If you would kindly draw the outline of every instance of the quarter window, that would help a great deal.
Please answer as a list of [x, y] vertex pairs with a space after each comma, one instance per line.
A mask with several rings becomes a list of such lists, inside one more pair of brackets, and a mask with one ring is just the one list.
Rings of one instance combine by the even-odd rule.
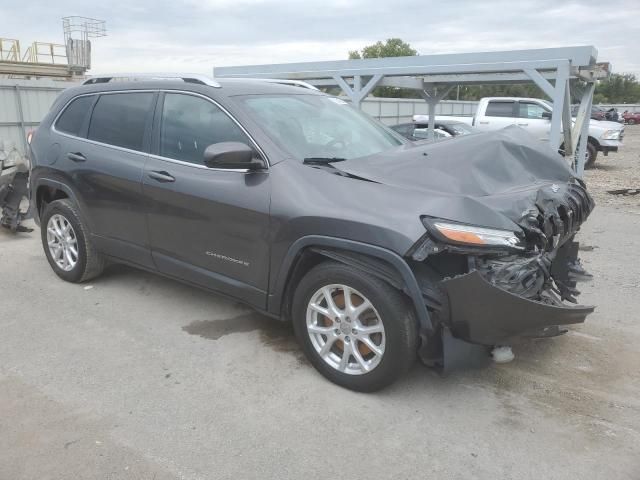
[[514, 102], [512, 101], [504, 102], [506, 101], [490, 101], [487, 106], [485, 115], [491, 117], [513, 117], [513, 108]]
[[93, 111], [89, 127], [88, 138], [103, 143], [139, 151], [143, 150], [144, 133], [148, 115], [152, 107], [154, 93], [129, 93], [107, 94], [101, 95]]
[[204, 164], [204, 151], [210, 145], [221, 142], [241, 142], [251, 146], [250, 141], [238, 125], [223, 111], [213, 103], [202, 98], [190, 95], [166, 93], [164, 100], [160, 136], [160, 156], [197, 164]]
[[93, 96], [83, 96], [77, 98], [70, 103], [59, 118], [55, 126], [56, 129], [61, 132], [76, 136], [80, 136], [83, 125], [95, 97]]

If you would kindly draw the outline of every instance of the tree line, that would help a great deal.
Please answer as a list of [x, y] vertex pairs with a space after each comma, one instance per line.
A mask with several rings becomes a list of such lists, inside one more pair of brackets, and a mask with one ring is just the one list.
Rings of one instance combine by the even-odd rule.
[[[594, 95], [593, 104], [640, 103], [640, 83], [634, 74], [613, 74], [608, 78], [597, 82]], [[470, 86], [462, 85], [453, 88], [444, 99], [451, 100], [469, 100], [476, 101], [483, 97], [494, 96], [535, 97], [544, 98], [545, 94], [533, 83], [505, 85], [474, 85]], [[376, 58], [419, 55], [417, 51], [408, 43], [398, 38], [390, 38], [383, 42], [379, 41], [360, 50], [349, 51], [348, 59]], [[398, 98], [420, 98], [419, 93], [414, 90], [391, 87], [377, 87], [371, 94], [377, 97]], [[572, 80], [571, 90], [575, 92], [580, 89], [579, 81]]]

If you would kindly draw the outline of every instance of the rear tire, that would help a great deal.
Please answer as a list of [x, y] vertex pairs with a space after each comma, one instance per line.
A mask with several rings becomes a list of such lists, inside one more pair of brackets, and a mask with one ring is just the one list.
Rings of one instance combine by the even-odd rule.
[[[372, 392], [388, 386], [409, 370], [416, 357], [417, 349], [417, 324], [413, 310], [405, 296], [384, 281], [347, 265], [334, 262], [326, 262], [315, 267], [306, 274], [295, 290], [292, 307], [293, 327], [306, 356], [318, 371], [332, 382], [349, 389], [362, 392]], [[331, 304], [327, 298], [327, 293], [331, 299]]]
[[104, 266], [104, 258], [96, 249], [91, 240], [89, 232], [82, 220], [75, 204], [67, 198], [51, 202], [45, 206], [41, 219], [41, 238], [46, 257], [51, 267], [58, 276], [64, 280], [75, 283], [80, 283], [96, 277], [102, 273]]

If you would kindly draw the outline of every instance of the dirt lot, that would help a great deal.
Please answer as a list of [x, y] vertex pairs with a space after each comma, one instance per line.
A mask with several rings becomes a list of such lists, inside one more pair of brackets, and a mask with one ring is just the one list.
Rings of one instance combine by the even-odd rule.
[[355, 394], [328, 383], [302, 358], [289, 328], [234, 303], [172, 281], [118, 266], [88, 285], [62, 283], [49, 268], [39, 242], [39, 231], [15, 237], [0, 231], [0, 480], [95, 478], [121, 479], [306, 478], [601, 479], [640, 480], [640, 263], [637, 256], [640, 228], [640, 196], [618, 197], [605, 192], [613, 188], [640, 188], [640, 126], [628, 127], [625, 151], [605, 158], [585, 176], [599, 204], [580, 236], [583, 260], [596, 279], [583, 287], [582, 302], [598, 305], [595, 314], [561, 338], [531, 342], [515, 349], [516, 361], [482, 370], [459, 372], [444, 380], [417, 364], [409, 376], [391, 388], [374, 395]]

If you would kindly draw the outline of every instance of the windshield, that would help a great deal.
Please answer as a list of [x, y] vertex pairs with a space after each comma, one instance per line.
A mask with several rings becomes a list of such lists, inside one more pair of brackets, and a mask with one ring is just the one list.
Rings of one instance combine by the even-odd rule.
[[353, 108], [346, 102], [337, 98], [318, 95], [257, 95], [240, 97], [241, 102], [245, 105], [251, 114], [280, 146], [295, 157], [302, 160], [312, 158], [349, 159], [375, 154], [400, 145], [404, 142], [392, 131], [361, 112]]

